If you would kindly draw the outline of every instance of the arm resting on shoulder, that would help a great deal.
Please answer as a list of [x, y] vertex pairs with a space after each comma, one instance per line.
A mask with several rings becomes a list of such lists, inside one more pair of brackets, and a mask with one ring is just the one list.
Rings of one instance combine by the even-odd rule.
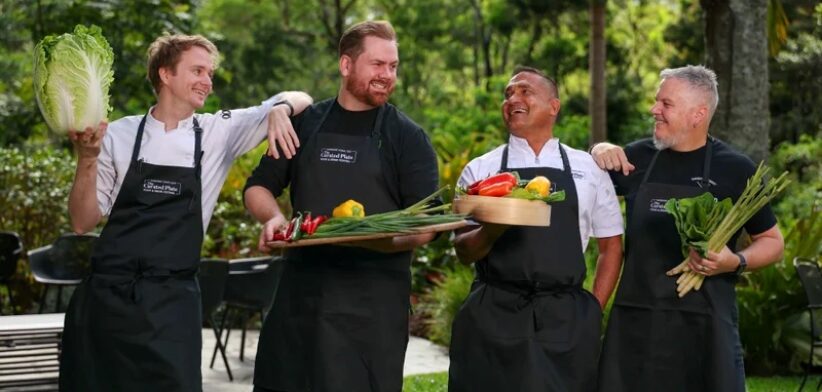
[[622, 246], [622, 235], [602, 238], [597, 238], [597, 243], [599, 251], [599, 255], [597, 260], [595, 276], [593, 286], [593, 293], [599, 302], [602, 309], [604, 309], [613, 292], [619, 277], [622, 265], [622, 259], [623, 255]]

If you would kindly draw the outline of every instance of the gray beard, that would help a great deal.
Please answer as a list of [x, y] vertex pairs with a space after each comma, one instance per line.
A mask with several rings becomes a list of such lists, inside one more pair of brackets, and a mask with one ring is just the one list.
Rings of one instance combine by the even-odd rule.
[[655, 148], [660, 151], [665, 149], [670, 148], [670, 144], [654, 136], [653, 139], [653, 143]]

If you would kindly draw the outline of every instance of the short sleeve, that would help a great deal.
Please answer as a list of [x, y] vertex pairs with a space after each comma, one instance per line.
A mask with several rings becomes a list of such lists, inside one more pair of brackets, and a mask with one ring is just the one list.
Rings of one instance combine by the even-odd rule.
[[398, 170], [400, 196], [403, 208], [410, 206], [435, 192], [438, 188], [439, 180], [437, 157], [429, 138], [421, 128], [416, 128], [404, 135], [397, 164]]
[[592, 222], [593, 236], [597, 238], [605, 238], [623, 234], [624, 230], [623, 219], [622, 214], [615, 190], [608, 173], [601, 169], [597, 168], [594, 170], [596, 187], [596, 197], [594, 209], [592, 211]]

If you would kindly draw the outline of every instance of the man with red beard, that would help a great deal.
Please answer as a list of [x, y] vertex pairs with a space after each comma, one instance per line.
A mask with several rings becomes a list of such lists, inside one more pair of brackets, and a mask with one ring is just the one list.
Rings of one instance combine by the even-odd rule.
[[[293, 140], [293, 146], [303, 145], [290, 161], [264, 156], [246, 184], [245, 203], [251, 214], [265, 225], [260, 237], [261, 250], [288, 221], [281, 213], [275, 199], [289, 185], [293, 211], [310, 211], [315, 215], [330, 215], [334, 207], [349, 199], [360, 201], [369, 215], [408, 207], [436, 191], [439, 179], [435, 152], [422, 129], [387, 101], [394, 89], [399, 61], [396, 36], [389, 22], [368, 22], [356, 24], [343, 34], [339, 46], [339, 69], [343, 79], [338, 96], [315, 104], [293, 120], [298, 139]], [[410, 285], [410, 262], [413, 248], [434, 239], [433, 233], [370, 241], [354, 242], [347, 246], [324, 245], [289, 249], [275, 301], [263, 324], [255, 366], [254, 391], [401, 391], [404, 356], [407, 344]], [[283, 154], [290, 158], [295, 151], [286, 149]]]
[[665, 274], [682, 261], [681, 244], [673, 217], [663, 208], [668, 199], [693, 197], [708, 192], [720, 200], [727, 198], [738, 199], [757, 167], [750, 159], [708, 134], [711, 119], [718, 104], [717, 80], [714, 72], [702, 66], [688, 66], [660, 72], [661, 80], [651, 112], [655, 120], [653, 137], [630, 143], [624, 149], [604, 142], [593, 147], [592, 154], [600, 166], [609, 169], [618, 194], [625, 197], [627, 226], [626, 233], [626, 260], [606, 332], [600, 366], [599, 390], [604, 392], [637, 391], [746, 391], [742, 348], [737, 328], [738, 314], [734, 287], [741, 273], [765, 267], [781, 258], [784, 242], [771, 209], [767, 206], [754, 215], [743, 227], [752, 237], [751, 245], [733, 252], [740, 233], [736, 233], [720, 252], [709, 252], [704, 259], [691, 250], [690, 269], [706, 277], [701, 289], [679, 298], [677, 292], [677, 278]]

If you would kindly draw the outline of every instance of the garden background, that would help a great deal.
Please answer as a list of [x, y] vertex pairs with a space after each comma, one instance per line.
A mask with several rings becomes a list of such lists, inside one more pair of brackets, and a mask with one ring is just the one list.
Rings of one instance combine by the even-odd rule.
[[[718, 71], [721, 101], [710, 132], [779, 171], [789, 170], [794, 183], [774, 204], [787, 245], [784, 262], [745, 276], [738, 287], [741, 331], [748, 375], [795, 374], [808, 354], [805, 300], [790, 261], [796, 256], [819, 258], [822, 239], [822, 221], [819, 217], [822, 175], [822, 3], [797, 0], [662, 0], [588, 0], [210, 0], [194, 1], [144, 0], [0, 0], [0, 230], [17, 231], [29, 250], [49, 243], [68, 230], [67, 197], [74, 171], [74, 158], [67, 137], [49, 133], [37, 109], [32, 88], [32, 47], [46, 35], [71, 31], [76, 23], [99, 25], [115, 52], [115, 74], [109, 119], [144, 113], [154, 98], [145, 76], [145, 52], [149, 43], [162, 31], [204, 34], [215, 42], [222, 52], [222, 63], [214, 78], [214, 92], [203, 111], [252, 106], [281, 90], [304, 90], [319, 100], [334, 95], [339, 87], [336, 46], [343, 29], [363, 19], [387, 19], [397, 28], [400, 46], [399, 82], [391, 101], [422, 125], [431, 138], [438, 155], [442, 184], [454, 184], [466, 162], [503, 142], [506, 133], [499, 114], [503, 88], [515, 64], [538, 66], [559, 81], [562, 112], [554, 133], [566, 144], [582, 149], [601, 139], [621, 144], [650, 134], [652, 119], [649, 114], [661, 68], [703, 63]], [[459, 266], [446, 236], [416, 251], [414, 262], [413, 333], [447, 345], [451, 321], [473, 278], [471, 268]], [[265, 145], [237, 160], [223, 189], [203, 247], [203, 256], [231, 258], [254, 255], [259, 226], [245, 213], [240, 196], [244, 181], [264, 150]], [[4, 314], [34, 312], [41, 287], [33, 282], [26, 263], [21, 263], [14, 283], [15, 309], [5, 304]], [[586, 253], [591, 276], [596, 253], [590, 247]]]

